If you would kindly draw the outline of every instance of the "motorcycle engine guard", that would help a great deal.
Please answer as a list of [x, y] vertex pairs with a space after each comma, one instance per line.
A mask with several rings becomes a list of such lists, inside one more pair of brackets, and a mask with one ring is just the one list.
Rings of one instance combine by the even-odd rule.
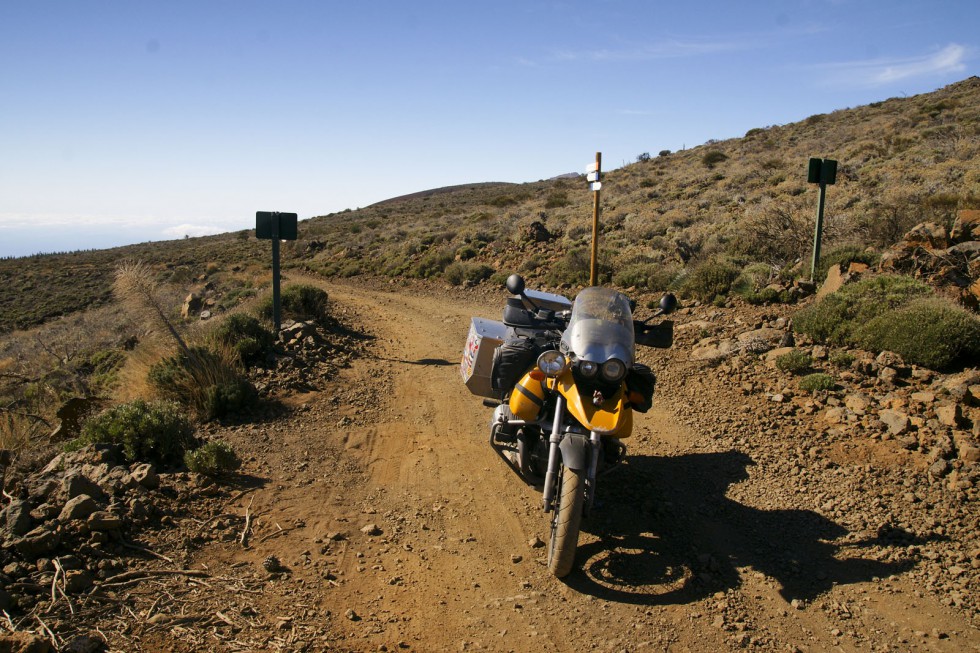
[[578, 471], [587, 469], [588, 459], [588, 454], [591, 449], [590, 441], [588, 436], [582, 434], [570, 433], [566, 433], [562, 438], [559, 447], [561, 452], [562, 462], [566, 468]]

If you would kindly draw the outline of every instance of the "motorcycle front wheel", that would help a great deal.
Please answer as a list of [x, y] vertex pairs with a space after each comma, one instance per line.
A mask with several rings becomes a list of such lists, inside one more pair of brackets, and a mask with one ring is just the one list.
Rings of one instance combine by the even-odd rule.
[[557, 504], [552, 516], [548, 560], [549, 570], [558, 578], [564, 577], [572, 570], [576, 553], [583, 510], [585, 485], [584, 480], [584, 470], [575, 470], [562, 466], [557, 493]]

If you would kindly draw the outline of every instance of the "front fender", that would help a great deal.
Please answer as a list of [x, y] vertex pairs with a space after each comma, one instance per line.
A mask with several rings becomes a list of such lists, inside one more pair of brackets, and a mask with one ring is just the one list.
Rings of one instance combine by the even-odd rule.
[[622, 385], [614, 395], [598, 406], [582, 398], [575, 383], [571, 370], [566, 370], [555, 382], [555, 389], [566, 399], [568, 412], [586, 428], [599, 434], [623, 438], [630, 435], [632, 428], [632, 411]]
[[588, 436], [581, 434], [571, 433], [567, 433], [563, 436], [559, 446], [564, 466], [573, 470], [586, 470], [588, 463], [588, 455], [591, 448]]

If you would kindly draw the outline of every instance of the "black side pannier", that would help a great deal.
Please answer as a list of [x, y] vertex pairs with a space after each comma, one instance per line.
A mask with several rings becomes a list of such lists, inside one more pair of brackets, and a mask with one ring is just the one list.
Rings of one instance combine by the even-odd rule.
[[539, 354], [539, 348], [531, 340], [524, 338], [514, 338], [506, 341], [497, 348], [494, 353], [491, 370], [491, 385], [494, 390], [508, 391], [512, 389], [520, 379], [535, 363]]
[[626, 378], [628, 397], [633, 407], [637, 412], [645, 413], [651, 408], [656, 382], [656, 377], [650, 368], [641, 364], [635, 363]]

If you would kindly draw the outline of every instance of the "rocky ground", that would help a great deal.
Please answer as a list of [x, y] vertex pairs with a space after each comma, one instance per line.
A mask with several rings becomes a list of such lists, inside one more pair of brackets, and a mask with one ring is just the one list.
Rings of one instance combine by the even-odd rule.
[[980, 650], [980, 542], [977, 501], [980, 373], [943, 375], [904, 364], [894, 356], [835, 351], [797, 341], [792, 346], [812, 354], [812, 369], [833, 375], [837, 387], [815, 393], [799, 390], [800, 377], [775, 367], [791, 332], [791, 309], [687, 307], [675, 315], [675, 346], [669, 351], [643, 350], [640, 357], [659, 374], [656, 408], [638, 419], [627, 464], [600, 484], [599, 509], [580, 537], [579, 570], [560, 582], [543, 565], [547, 525], [537, 489], [525, 485], [486, 443], [489, 414], [459, 381], [458, 358], [472, 316], [498, 318], [504, 291], [332, 284], [333, 319], [329, 325], [294, 325], [278, 366], [255, 377], [264, 399], [245, 420], [206, 426], [200, 436], [230, 441], [244, 460], [240, 473], [217, 482], [186, 472], [125, 464], [117, 450], [98, 447], [60, 456], [30, 476], [8, 467], [4, 487], [0, 650], [132, 651], [531, 650], [671, 651]]

